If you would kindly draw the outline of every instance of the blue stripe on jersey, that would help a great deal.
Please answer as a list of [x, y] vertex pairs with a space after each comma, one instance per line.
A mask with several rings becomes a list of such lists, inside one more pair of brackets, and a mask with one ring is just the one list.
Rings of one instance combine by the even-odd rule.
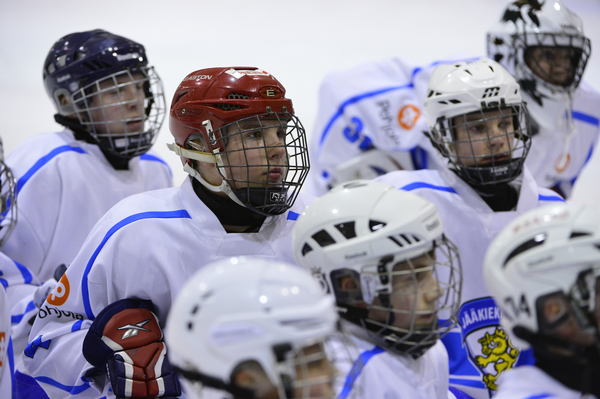
[[98, 255], [110, 237], [120, 229], [127, 225], [139, 220], [148, 219], [187, 218], [191, 219], [191, 217], [186, 210], [182, 209], [183, 210], [169, 211], [153, 211], [140, 213], [129, 216], [114, 225], [106, 234], [88, 262], [85, 269], [82, 280], [82, 295], [87, 318], [93, 321], [95, 317], [91, 309], [91, 305], [89, 299], [89, 294], [87, 281], [88, 275]]
[[423, 188], [436, 190], [448, 192], [452, 193], [457, 194], [457, 193], [454, 188], [450, 187], [440, 186], [436, 186], [428, 183], [420, 182], [414, 182], [400, 188], [402, 190], [406, 191], [410, 191]]
[[378, 95], [392, 91], [404, 89], [409, 89], [413, 88], [413, 83], [409, 83], [404, 85], [385, 88], [361, 94], [354, 96], [347, 100], [343, 102], [335, 113], [331, 118], [323, 131], [319, 140], [318, 150], [318, 155], [321, 152], [323, 143], [331, 128], [335, 121], [342, 116], [345, 108], [350, 105], [358, 102], [367, 98], [373, 97]]
[[154, 161], [159, 162], [163, 164], [168, 167], [167, 168], [168, 170], [170, 175], [172, 176], [172, 172], [171, 169], [167, 163], [162, 159], [156, 156], [148, 154], [143, 154], [140, 156], [140, 160], [150, 161]]
[[541, 394], [535, 395], [534, 396], [530, 396], [523, 399], [542, 399], [549, 398], [554, 396], [553, 394], [545, 393]]
[[31, 273], [28, 269], [28, 268], [21, 264], [13, 260], [13, 261], [17, 267], [21, 274], [23, 278], [25, 284], [30, 284], [33, 278]]
[[572, 114], [573, 118], [580, 121], [596, 126], [600, 126], [600, 120], [594, 116], [575, 111], [573, 111]]
[[13, 392], [13, 397], [16, 397], [15, 393], [14, 395], [15, 389], [15, 374], [14, 353], [12, 339], [13, 338], [9, 338], [9, 341], [7, 349], [7, 355], [9, 363], [10, 372], [11, 380], [11, 392]]
[[16, 195], [20, 192], [23, 187], [32, 176], [47, 163], [55, 157], [65, 152], [71, 151], [80, 153], [85, 154], [86, 152], [82, 148], [65, 145], [54, 149], [46, 155], [38, 160], [17, 182], [16, 189]]
[[78, 320], [78, 321], [74, 323], [71, 329], [71, 332], [74, 332], [80, 330], [82, 328], [83, 320]]
[[349, 395], [352, 389], [355, 382], [366, 365], [367, 363], [372, 357], [385, 351], [383, 348], [376, 346], [372, 349], [364, 352], [357, 358], [352, 367], [346, 378], [344, 386], [337, 399], [346, 399]]
[[[404, 85], [381, 89], [357, 95], [343, 102], [335, 113], [331, 118], [323, 131], [319, 140], [319, 144], [317, 150], [318, 155], [320, 155], [324, 141], [332, 126], [338, 118], [342, 116], [345, 108], [350, 105], [371, 97], [391, 91], [405, 89], [413, 89], [414, 87], [413, 83], [415, 76], [424, 68], [420, 67], [415, 67], [411, 73], [411, 82]], [[433, 62], [428, 66], [435, 66], [439, 64], [451, 64], [460, 61], [469, 61], [479, 59], [477, 58], [465, 58], [467, 59], [451, 60], [442, 60]]]
[[549, 201], [562, 202], [566, 202], [563, 198], [556, 196], [548, 196], [542, 195], [540, 194], [538, 198], [539, 201]]
[[287, 220], [297, 220], [299, 216], [299, 214], [295, 212], [289, 211], [287, 216]]
[[69, 386], [62, 384], [48, 377], [41, 376], [39, 377], [34, 377], [35, 380], [52, 386], [74, 395], [76, 395], [90, 388], [90, 383], [85, 382], [81, 385]]
[[26, 314], [32, 310], [35, 309], [35, 305], [33, 301], [30, 301], [27, 305], [24, 313], [19, 315], [11, 315], [11, 324], [17, 324], [21, 322], [25, 314]]

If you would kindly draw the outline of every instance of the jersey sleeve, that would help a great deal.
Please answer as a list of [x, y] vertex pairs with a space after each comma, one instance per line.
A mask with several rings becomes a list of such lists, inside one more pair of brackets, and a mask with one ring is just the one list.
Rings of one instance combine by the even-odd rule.
[[[415, 93], [411, 74], [414, 68], [410, 63], [396, 59], [364, 64], [349, 70], [332, 73], [326, 76], [320, 87], [317, 119], [310, 141], [310, 150], [312, 167], [309, 186], [313, 194], [320, 195], [327, 191], [338, 166], [373, 148], [385, 151], [409, 152], [423, 142], [422, 131], [425, 125], [419, 98]], [[403, 168], [414, 169], [410, 156], [406, 165], [399, 165]]]
[[84, 297], [90, 296], [96, 312], [110, 302], [101, 286], [95, 285], [84, 286], [82, 282], [86, 273], [86, 263], [76, 262], [77, 258], [65, 273], [38, 312], [23, 357], [26, 372], [47, 394], [51, 398], [96, 398], [106, 391], [108, 385], [103, 372], [97, 370], [86, 361], [82, 353], [82, 344], [94, 316], [90, 308], [86, 313]]

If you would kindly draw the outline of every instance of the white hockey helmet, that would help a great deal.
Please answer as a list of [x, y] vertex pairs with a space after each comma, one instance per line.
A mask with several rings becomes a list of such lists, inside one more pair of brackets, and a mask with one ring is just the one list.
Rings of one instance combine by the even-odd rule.
[[306, 394], [312, 384], [323, 384], [323, 380], [305, 379], [306, 373], [298, 376], [296, 371], [315, 359], [303, 357], [302, 350], [313, 345], [322, 345], [325, 339], [336, 330], [338, 319], [331, 296], [326, 295], [307, 271], [294, 265], [268, 258], [235, 257], [221, 259], [203, 267], [189, 279], [174, 302], [168, 317], [165, 337], [170, 353], [170, 360], [179, 369], [187, 387], [193, 386], [195, 381], [207, 386], [236, 393], [236, 387], [231, 379], [236, 367], [247, 361], [257, 362], [271, 382], [278, 390], [280, 399], [292, 397], [291, 391], [300, 389]]
[[[368, 335], [368, 339], [388, 350], [418, 357], [455, 325], [452, 316], [456, 314], [460, 303], [461, 283], [461, 267], [457, 249], [443, 234], [442, 222], [434, 204], [422, 198], [380, 182], [365, 180], [356, 180], [339, 185], [306, 207], [296, 223], [293, 233], [293, 252], [297, 263], [311, 270], [326, 290], [335, 294], [341, 317], [361, 327]], [[412, 309], [395, 309], [390, 299], [392, 295], [408, 297], [423, 294], [426, 289], [440, 293], [434, 307], [427, 312], [433, 319], [425, 327], [414, 322], [421, 314], [414, 304]], [[438, 279], [435, 288], [426, 288], [419, 284], [420, 272], [430, 272]], [[394, 274], [408, 276], [409, 283], [403, 291], [394, 291], [392, 286]], [[383, 323], [368, 316], [371, 309], [385, 311], [388, 315], [388, 321]], [[340, 280], [350, 275], [358, 286], [353, 290], [341, 289]], [[392, 325], [395, 317], [410, 319], [410, 326], [402, 329]], [[427, 255], [428, 264], [426, 268], [415, 267], [411, 261]], [[398, 271], [393, 267], [403, 262], [410, 264], [408, 270]], [[438, 315], [450, 320], [438, 324]], [[383, 307], [374, 303], [376, 297]], [[430, 255], [435, 252], [435, 259]]]
[[0, 249], [2, 247], [8, 238], [16, 224], [17, 220], [17, 215], [16, 192], [17, 188], [12, 171], [5, 163], [4, 156], [3, 142], [0, 136], [0, 222]]
[[[521, 174], [524, 161], [531, 145], [527, 121], [527, 109], [522, 100], [519, 84], [501, 65], [486, 57], [472, 62], [463, 61], [453, 64], [444, 64], [436, 67], [429, 80], [427, 97], [424, 103], [424, 111], [429, 129], [428, 135], [433, 145], [448, 162], [449, 166], [456, 171], [461, 178], [470, 184], [485, 185], [511, 181]], [[503, 135], [510, 146], [510, 150], [494, 154], [478, 154], [474, 149], [475, 142], [483, 142], [493, 148], [492, 141], [494, 136], [490, 135], [488, 123], [500, 119], [504, 121], [504, 126], [512, 126], [513, 132], [504, 127]], [[459, 141], [456, 132], [458, 128], [465, 128], [469, 135], [469, 139]], [[457, 156], [457, 147], [461, 145], [467, 145], [470, 149], [467, 155]], [[488, 134], [470, 137], [472, 128], [480, 128]], [[501, 161], [495, 161], [496, 157], [502, 157]]]
[[[570, 97], [580, 83], [591, 51], [591, 41], [584, 36], [582, 20], [566, 7], [561, 0], [520, 0], [509, 3], [500, 20], [487, 32], [487, 55], [502, 64], [517, 80], [526, 96], [530, 112], [538, 124], [555, 127], [557, 118], [563, 118], [566, 107], [570, 107]], [[545, 68], [539, 67], [541, 59], [549, 65]]]
[[529, 347], [530, 343], [520, 339], [524, 331], [533, 334], [544, 334], [549, 327], [540, 313], [539, 306], [543, 304], [542, 300], [550, 295], [562, 295], [568, 302], [581, 327], [585, 329], [596, 328], [588, 316], [595, 310], [597, 291], [596, 285], [600, 272], [600, 209], [596, 207], [567, 204], [562, 203], [532, 210], [520, 216], [507, 225], [491, 244], [485, 258], [483, 273], [485, 283], [502, 312], [501, 323], [504, 329], [515, 338], [513, 343], [523, 348]]

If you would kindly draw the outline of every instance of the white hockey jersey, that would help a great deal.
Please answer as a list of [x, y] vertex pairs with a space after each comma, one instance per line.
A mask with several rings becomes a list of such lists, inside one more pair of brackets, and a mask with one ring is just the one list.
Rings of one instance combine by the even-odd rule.
[[14, 381], [14, 359], [13, 355], [12, 342], [10, 338], [11, 319], [10, 314], [10, 307], [8, 297], [4, 289], [0, 287], [0, 397], [5, 398], [13, 398], [12, 394]]
[[6, 293], [6, 305], [8, 308], [10, 335], [14, 360], [11, 360], [13, 367], [15, 371], [22, 363], [21, 355], [28, 343], [28, 338], [31, 327], [30, 321], [38, 312], [33, 300], [34, 295], [40, 284], [36, 277], [24, 266], [7, 257], [4, 253], [0, 252], [0, 281]]
[[37, 135], [23, 142], [8, 155], [6, 162], [11, 168], [17, 182], [17, 198], [18, 222], [2, 250], [8, 256], [26, 267], [42, 282], [52, 277], [57, 267], [62, 264], [69, 266], [89, 232], [102, 215], [123, 198], [140, 192], [173, 186], [170, 167], [153, 153], [148, 153], [129, 161], [129, 170], [115, 170], [107, 161], [98, 146], [76, 140], [70, 129], [61, 132]]
[[163, 327], [172, 303], [181, 288], [193, 273], [204, 265], [221, 257], [252, 255], [274, 258], [293, 263], [292, 242], [292, 230], [295, 220], [313, 198], [305, 194], [300, 194], [293, 207], [283, 215], [267, 217], [258, 233], [227, 233], [217, 218], [196, 195], [188, 178], [181, 187], [154, 191], [131, 196], [113, 207], [95, 226], [76, 257], [59, 283], [61, 288], [53, 292], [39, 312], [30, 335], [31, 343], [25, 351], [25, 366], [29, 375], [42, 386], [51, 398], [98, 398], [108, 394], [108, 381], [88, 379], [84, 374], [91, 368], [82, 355], [82, 342], [93, 319], [107, 305], [120, 299], [133, 297], [152, 301], [156, 307], [159, 320]]
[[337, 399], [369, 399], [374, 398], [397, 399], [448, 399], [448, 358], [444, 344], [438, 342], [417, 359], [407, 356], [401, 356], [393, 354], [367, 341], [355, 336], [349, 336], [350, 345], [340, 345], [333, 355], [335, 367], [339, 373], [339, 381], [336, 385]]
[[579, 392], [566, 387], [539, 369], [533, 366], [524, 366], [516, 370], [511, 370], [502, 375], [499, 381], [499, 388], [493, 399], [542, 399], [546, 398], [551, 399], [598, 399], [593, 394], [583, 395]]
[[[319, 93], [319, 111], [310, 144], [311, 163], [312, 167], [307, 188], [314, 195], [323, 195], [332, 184], [341, 165], [346, 165], [351, 159], [365, 154], [368, 149], [374, 147], [386, 152], [404, 152], [405, 156], [397, 161], [403, 169], [438, 169], [445, 164], [422, 132], [428, 130], [422, 105], [426, 96], [429, 77], [438, 64], [457, 62], [457, 60], [436, 61], [422, 68], [398, 57], [384, 60], [366, 63], [353, 68], [328, 74], [322, 83]], [[572, 113], [577, 132], [571, 136], [565, 162], [561, 162], [565, 147], [566, 133], [541, 128], [535, 136], [526, 164], [539, 186], [549, 188], [557, 185], [568, 197], [573, 183], [591, 154], [600, 133], [600, 94], [583, 82], [575, 94]], [[355, 168], [350, 167], [351, 171], [361, 170], [349, 178], [369, 178], [392, 170], [386, 161], [390, 154], [380, 154], [378, 159], [367, 159]]]
[[463, 270], [462, 303], [458, 317], [459, 325], [442, 339], [449, 355], [450, 384], [477, 399], [489, 398], [495, 387], [494, 383], [505, 367], [530, 362], [532, 354], [522, 353], [513, 347], [499, 324], [500, 312], [484, 285], [482, 270], [485, 253], [490, 243], [508, 223], [521, 214], [537, 207], [564, 200], [551, 190], [538, 187], [526, 166], [517, 183], [520, 187], [519, 199], [515, 210], [506, 212], [494, 212], [473, 189], [448, 169], [442, 170], [396, 171], [375, 179], [414, 193], [433, 202], [437, 207], [441, 216], [446, 236], [458, 247]]

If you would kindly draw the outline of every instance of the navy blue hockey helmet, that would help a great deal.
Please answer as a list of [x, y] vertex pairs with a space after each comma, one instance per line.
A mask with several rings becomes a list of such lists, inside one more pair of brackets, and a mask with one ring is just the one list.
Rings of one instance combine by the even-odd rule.
[[43, 77], [46, 90], [56, 107], [59, 115], [71, 118], [90, 134], [100, 147], [117, 156], [129, 158], [145, 153], [152, 145], [165, 117], [165, 104], [162, 82], [148, 62], [144, 46], [131, 40], [100, 29], [89, 31], [73, 33], [60, 38], [50, 50], [44, 64]]

